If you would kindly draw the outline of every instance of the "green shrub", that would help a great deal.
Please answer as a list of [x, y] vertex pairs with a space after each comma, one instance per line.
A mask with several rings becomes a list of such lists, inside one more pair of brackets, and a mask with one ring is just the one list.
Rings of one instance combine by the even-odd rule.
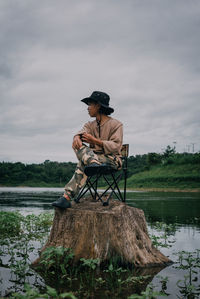
[[162, 159], [162, 156], [160, 154], [154, 153], [148, 153], [147, 158], [147, 165], [151, 166], [152, 165], [160, 164]]

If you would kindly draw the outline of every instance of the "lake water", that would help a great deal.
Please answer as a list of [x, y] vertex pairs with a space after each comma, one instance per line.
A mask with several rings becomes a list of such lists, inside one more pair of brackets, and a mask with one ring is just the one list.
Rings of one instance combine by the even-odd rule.
[[[171, 242], [171, 247], [165, 248], [159, 248], [161, 252], [168, 256], [174, 261], [177, 259], [175, 253], [185, 250], [186, 251], [193, 252], [198, 249], [200, 249], [200, 193], [170, 192], [127, 192], [127, 204], [141, 209], [144, 211], [148, 226], [149, 234], [159, 236], [159, 230], [153, 225], [157, 222], [163, 223], [169, 225], [173, 225], [173, 230], [168, 236], [167, 242]], [[24, 215], [32, 214], [33, 213], [37, 215], [45, 211], [54, 211], [50, 204], [54, 201], [62, 194], [63, 190], [62, 188], [0, 188], [0, 211], [15, 211], [17, 210]], [[177, 298], [178, 294], [182, 298], [200, 298], [200, 297], [185, 297], [180, 294], [180, 288], [177, 287], [177, 282], [179, 279], [183, 281], [186, 273], [184, 270], [177, 270], [173, 264], [160, 271], [159, 275], [163, 277], [169, 276], [166, 292], [170, 294], [167, 298]], [[8, 284], [8, 274], [4, 268], [0, 268], [1, 274], [1, 283], [2, 295], [6, 294], [6, 288]], [[197, 273], [195, 277], [196, 284], [200, 286], [200, 269], [197, 267]], [[158, 285], [160, 276], [156, 275], [152, 282], [154, 285]]]

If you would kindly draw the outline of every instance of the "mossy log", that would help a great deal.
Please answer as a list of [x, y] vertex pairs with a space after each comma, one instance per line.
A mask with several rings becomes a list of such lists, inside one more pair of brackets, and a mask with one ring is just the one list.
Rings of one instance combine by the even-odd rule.
[[[50, 246], [61, 246], [72, 249], [75, 255], [74, 260], [76, 263], [80, 258], [91, 259], [99, 258], [102, 263], [114, 258], [119, 258], [122, 262], [139, 267], [164, 266], [171, 261], [153, 246], [148, 234], [144, 212], [140, 209], [129, 206], [126, 204], [115, 200], [111, 200], [108, 206], [104, 206], [99, 202], [93, 202], [89, 199], [85, 199], [78, 204], [74, 203], [70, 209], [62, 210], [58, 208], [55, 209], [55, 215], [50, 235], [47, 243], [42, 250]], [[40, 261], [40, 258], [33, 263], [36, 264]]]

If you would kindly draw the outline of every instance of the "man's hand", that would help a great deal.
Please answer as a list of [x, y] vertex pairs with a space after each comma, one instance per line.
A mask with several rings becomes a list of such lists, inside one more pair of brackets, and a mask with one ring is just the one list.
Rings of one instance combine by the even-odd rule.
[[95, 144], [96, 142], [96, 138], [92, 136], [92, 135], [87, 133], [83, 133], [82, 136], [82, 140], [87, 143], [91, 144]]
[[86, 133], [83, 133], [82, 136], [82, 141], [83, 141], [90, 144], [96, 144], [102, 146], [103, 144], [102, 140], [98, 139], [94, 137], [90, 134]]
[[78, 135], [76, 135], [73, 140], [72, 147], [75, 151], [76, 148], [77, 150], [82, 146], [82, 142], [80, 136]]

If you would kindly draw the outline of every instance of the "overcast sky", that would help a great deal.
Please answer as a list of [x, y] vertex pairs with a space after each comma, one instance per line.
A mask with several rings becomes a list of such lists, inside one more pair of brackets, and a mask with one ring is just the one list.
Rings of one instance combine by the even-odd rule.
[[130, 143], [130, 155], [142, 154], [150, 152], [161, 152], [168, 144], [172, 146], [176, 144], [177, 151], [200, 151], [200, 8], [200, 0], [100, 0], [45, 0], [41, 1], [29, 0], [0, 0], [0, 161], [19, 161], [27, 163], [40, 163], [47, 159], [54, 161], [77, 161], [71, 146], [73, 136], [89, 118], [86, 105], [79, 100], [88, 96], [95, 90], [107, 92], [111, 98], [110, 105], [116, 111], [111, 115], [124, 123], [124, 143]]

